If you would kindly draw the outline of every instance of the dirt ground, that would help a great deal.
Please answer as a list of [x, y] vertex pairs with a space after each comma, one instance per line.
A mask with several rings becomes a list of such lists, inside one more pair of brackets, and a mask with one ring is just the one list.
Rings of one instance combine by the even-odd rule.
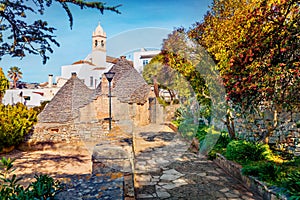
[[59, 180], [63, 180], [67, 175], [82, 174], [86, 174], [91, 173], [92, 168], [91, 155], [92, 154], [90, 148], [86, 148], [86, 144], [79, 143], [77, 144], [64, 144], [56, 145], [48, 146], [50, 145], [39, 146], [38, 148], [25, 150], [20, 150], [16, 149], [9, 153], [4, 154], [0, 154], [0, 157], [9, 157], [13, 159], [17, 159], [13, 162], [15, 170], [14, 172], [18, 177], [22, 177], [21, 184], [27, 185], [30, 181], [34, 180], [34, 174], [46, 174], [50, 175], [54, 178]]

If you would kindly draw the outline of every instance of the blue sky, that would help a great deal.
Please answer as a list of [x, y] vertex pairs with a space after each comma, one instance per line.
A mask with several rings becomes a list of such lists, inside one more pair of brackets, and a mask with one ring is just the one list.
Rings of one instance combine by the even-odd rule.
[[[187, 28], [191, 26], [197, 21], [201, 21], [208, 8], [211, 4], [212, 0], [123, 0], [115, 1], [103, 0], [109, 5], [114, 5], [123, 4], [120, 8], [121, 14], [117, 14], [109, 11], [105, 11], [103, 16], [95, 10], [88, 9], [82, 10], [76, 7], [71, 7], [74, 19], [73, 29], [69, 29], [69, 23], [67, 15], [59, 5], [56, 5], [47, 10], [42, 18], [47, 21], [49, 24], [57, 29], [55, 33], [57, 41], [60, 43], [60, 47], [55, 47], [53, 44], [54, 54], [49, 54], [50, 58], [44, 66], [40, 57], [38, 56], [29, 55], [21, 60], [18, 58], [12, 58], [9, 56], [4, 56], [0, 62], [0, 65], [6, 74], [9, 67], [14, 66], [20, 67], [23, 73], [23, 81], [32, 82], [43, 82], [47, 81], [48, 74], [52, 74], [55, 76], [60, 76], [60, 66], [71, 64], [76, 61], [85, 58], [91, 51], [91, 37], [92, 33], [100, 21], [108, 37], [107, 46], [108, 50], [106, 55], [119, 56], [120, 52], [126, 52], [131, 51], [135, 48], [149, 47], [160, 48], [163, 38], [175, 28], [181, 26]], [[140, 36], [138, 41], [136, 35]], [[31, 20], [29, 16], [28, 20]]]

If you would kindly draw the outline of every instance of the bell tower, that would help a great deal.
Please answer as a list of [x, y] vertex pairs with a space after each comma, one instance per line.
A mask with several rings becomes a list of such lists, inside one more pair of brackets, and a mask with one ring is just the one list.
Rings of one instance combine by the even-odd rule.
[[100, 24], [100, 22], [99, 21], [98, 25], [92, 35], [92, 63], [98, 66], [105, 66], [106, 64], [106, 34]]
[[99, 21], [98, 25], [93, 33], [92, 38], [92, 48], [93, 52], [94, 50], [98, 50], [106, 52], [106, 34], [100, 24], [100, 22]]

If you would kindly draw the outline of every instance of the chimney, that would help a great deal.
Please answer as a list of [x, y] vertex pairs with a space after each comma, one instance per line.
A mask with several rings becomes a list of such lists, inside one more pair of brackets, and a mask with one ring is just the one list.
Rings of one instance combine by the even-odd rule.
[[53, 85], [53, 74], [49, 74], [48, 77], [48, 86], [50, 89]]
[[76, 78], [77, 76], [76, 72], [72, 72], [71, 74], [71, 78]]
[[122, 60], [126, 60], [126, 56], [120, 56], [121, 61]]

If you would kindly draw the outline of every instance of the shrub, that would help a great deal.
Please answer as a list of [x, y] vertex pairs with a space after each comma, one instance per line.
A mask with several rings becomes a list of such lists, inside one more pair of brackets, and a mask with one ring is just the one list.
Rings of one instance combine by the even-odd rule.
[[281, 173], [283, 170], [284, 169], [280, 166], [272, 162], [264, 161], [262, 162], [258, 162], [247, 165], [242, 168], [242, 172], [244, 175], [248, 175], [256, 177], [260, 180], [270, 183], [276, 184], [281, 181], [279, 181]]
[[230, 138], [227, 132], [223, 131], [219, 131], [215, 130], [213, 126], [209, 126], [202, 124], [201, 126], [200, 124], [196, 134], [196, 138], [199, 140], [201, 149], [204, 150], [208, 150], [208, 159], [212, 159], [216, 158], [216, 153], [224, 153], [226, 147], [230, 141]]
[[1, 104], [0, 107], [0, 151], [1, 151], [3, 147], [8, 147], [15, 146], [22, 142], [27, 134], [32, 130], [34, 124], [37, 120], [37, 116], [36, 112], [32, 109], [28, 109], [25, 105], [19, 103], [13, 106], [9, 105], [6, 106]]
[[200, 126], [199, 126], [195, 137], [201, 142], [201, 141], [205, 139], [205, 137], [207, 134], [209, 130], [208, 131], [209, 127], [210, 126], [202, 125]]
[[289, 200], [290, 199], [299, 200], [300, 198], [300, 171], [292, 171], [291, 173], [287, 174], [287, 176], [284, 180], [282, 186], [286, 189], [284, 189], [290, 196]]
[[219, 153], [224, 154], [226, 152], [226, 148], [228, 144], [229, 144], [231, 140], [228, 134], [229, 133], [224, 132], [223, 131], [220, 135], [216, 144], [213, 148], [208, 154], [208, 158], [211, 159], [215, 159], [216, 157], [216, 153]]
[[252, 161], [270, 160], [272, 157], [272, 153], [268, 145], [254, 143], [242, 140], [233, 140], [227, 145], [226, 152], [226, 157], [227, 159], [235, 161], [241, 164], [245, 164]]
[[9, 158], [7, 159], [3, 157], [0, 163], [0, 198], [4, 200], [13, 199], [54, 199], [55, 194], [61, 189], [60, 183], [47, 175], [36, 175], [35, 178], [36, 180], [33, 182], [26, 188], [17, 183], [22, 179], [16, 177], [16, 175], [11, 173], [14, 171], [13, 166], [13, 160]]
[[216, 146], [219, 146], [221, 148], [226, 148], [228, 144], [229, 144], [231, 140], [228, 133], [224, 132], [222, 132], [217, 142]]
[[169, 105], [170, 105], [170, 103], [166, 101], [164, 101], [166, 100], [161, 97], [157, 97], [158, 103], [164, 107], [164, 108]]

